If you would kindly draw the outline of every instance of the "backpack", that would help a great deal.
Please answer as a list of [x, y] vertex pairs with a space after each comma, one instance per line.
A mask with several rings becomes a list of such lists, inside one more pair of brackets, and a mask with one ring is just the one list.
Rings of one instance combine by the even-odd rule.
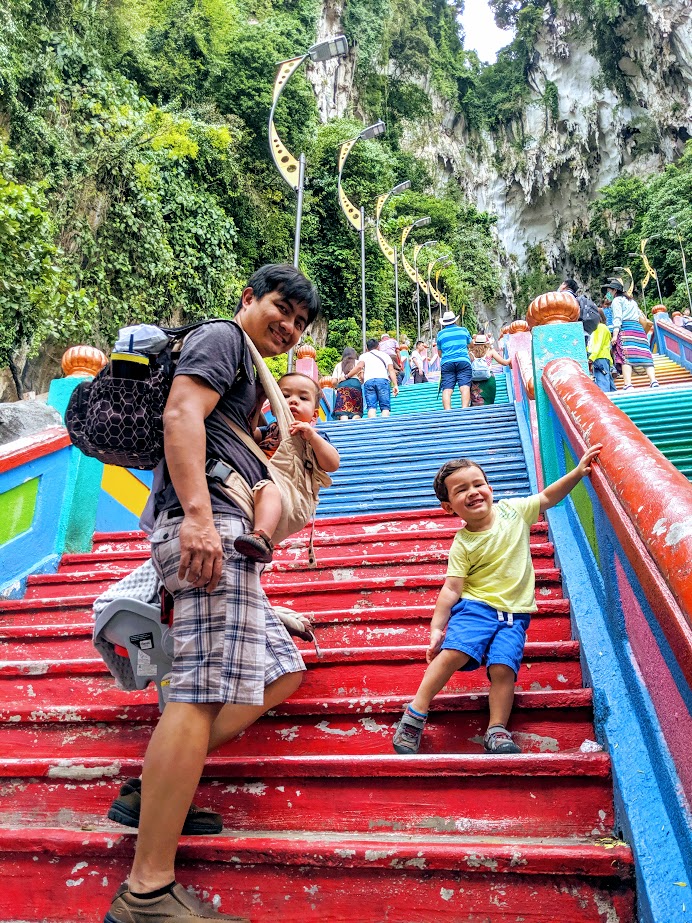
[[163, 435], [163, 414], [170, 389], [176, 364], [186, 336], [206, 323], [232, 323], [218, 319], [198, 322], [180, 328], [161, 328], [169, 338], [169, 344], [157, 356], [151, 356], [142, 379], [118, 377], [113, 372], [113, 358], [92, 380], [80, 383], [71, 395], [65, 414], [65, 424], [72, 443], [87, 456], [96, 458], [106, 464], [143, 470], [152, 470], [164, 458]]
[[484, 381], [489, 379], [492, 373], [485, 359], [486, 358], [475, 358], [472, 363], [472, 381]]
[[582, 323], [586, 334], [590, 334], [594, 332], [601, 321], [598, 309], [594, 302], [587, 296], [582, 294], [576, 297], [579, 304], [579, 319]]

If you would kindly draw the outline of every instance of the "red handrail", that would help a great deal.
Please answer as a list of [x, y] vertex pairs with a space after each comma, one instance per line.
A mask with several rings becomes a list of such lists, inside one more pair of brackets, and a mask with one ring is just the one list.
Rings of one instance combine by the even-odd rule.
[[692, 686], [692, 485], [663, 455], [621, 410], [606, 397], [573, 359], [555, 359], [545, 367], [542, 380], [546, 393], [576, 452], [580, 455], [585, 445], [604, 444], [604, 449], [592, 474], [592, 484], [688, 681]]

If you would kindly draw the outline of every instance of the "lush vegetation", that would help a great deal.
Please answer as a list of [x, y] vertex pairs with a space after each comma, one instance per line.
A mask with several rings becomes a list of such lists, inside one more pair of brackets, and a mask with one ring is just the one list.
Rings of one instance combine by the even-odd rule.
[[[0, 288], [0, 365], [6, 365], [22, 347], [83, 339], [107, 347], [122, 324], [143, 319], [172, 323], [232, 313], [245, 279], [259, 264], [292, 259], [295, 199], [272, 165], [265, 137], [276, 62], [310, 46], [320, 7], [317, 0], [270, 0], [246, 5], [245, 0], [9, 0], [0, 28], [0, 201], [2, 280]], [[356, 145], [343, 176], [349, 196], [372, 214], [375, 196], [407, 177], [412, 191], [388, 204], [382, 227], [393, 242], [403, 225], [426, 213], [433, 221], [410, 242], [436, 238], [440, 246], [425, 250], [426, 259], [450, 252], [459, 268], [445, 272], [445, 284], [451, 303], [474, 326], [474, 304], [494, 302], [499, 285], [489, 219], [464, 202], [453, 183], [432, 196], [432, 179], [425, 165], [399, 148], [405, 120], [429, 117], [431, 104], [418, 79], [431, 71], [438, 92], [458, 103], [468, 88], [469, 72], [456, 25], [457, 9], [443, 0], [348, 0], [343, 23], [356, 47], [357, 96], [365, 115], [387, 119], [386, 138]], [[299, 71], [284, 91], [276, 119], [279, 132], [293, 151], [306, 151], [308, 168], [301, 265], [319, 285], [329, 323], [328, 347], [360, 343], [359, 242], [339, 211], [336, 194], [336, 146], [362, 129], [362, 122], [347, 118], [320, 125], [312, 89]], [[393, 273], [368, 230], [366, 251], [369, 333], [394, 328]], [[401, 304], [403, 329], [414, 335], [413, 287], [401, 272]], [[381, 64], [395, 59], [397, 72], [385, 81]]]
[[[630, 267], [637, 284], [637, 296], [641, 297], [640, 281], [647, 275], [640, 253], [640, 241], [647, 239], [646, 256], [658, 275], [664, 301], [672, 311], [689, 307], [680, 244], [689, 255], [692, 251], [692, 143], [688, 143], [685, 153], [678, 162], [667, 167], [664, 172], [644, 180], [633, 177], [622, 177], [604, 189], [592, 207], [588, 222], [574, 230], [569, 255], [581, 277], [587, 281], [593, 289], [618, 267]], [[649, 306], [659, 301], [656, 283], [650, 280], [645, 292]]]

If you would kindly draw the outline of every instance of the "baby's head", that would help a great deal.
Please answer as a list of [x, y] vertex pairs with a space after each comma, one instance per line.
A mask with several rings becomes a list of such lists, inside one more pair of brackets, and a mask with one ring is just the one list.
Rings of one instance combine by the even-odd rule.
[[283, 394], [286, 399], [294, 418], [298, 421], [312, 423], [317, 421], [321, 391], [317, 383], [310, 377], [301, 373], [293, 372], [282, 376], [278, 383]]

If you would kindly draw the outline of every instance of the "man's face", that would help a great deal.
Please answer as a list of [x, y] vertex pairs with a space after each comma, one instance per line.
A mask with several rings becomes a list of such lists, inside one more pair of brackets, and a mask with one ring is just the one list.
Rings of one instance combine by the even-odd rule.
[[281, 291], [274, 291], [265, 295], [260, 299], [255, 298], [253, 290], [247, 287], [242, 294], [242, 307], [239, 318], [245, 331], [263, 357], [276, 356], [287, 351], [295, 346], [308, 325], [308, 312], [304, 304], [288, 300]]

